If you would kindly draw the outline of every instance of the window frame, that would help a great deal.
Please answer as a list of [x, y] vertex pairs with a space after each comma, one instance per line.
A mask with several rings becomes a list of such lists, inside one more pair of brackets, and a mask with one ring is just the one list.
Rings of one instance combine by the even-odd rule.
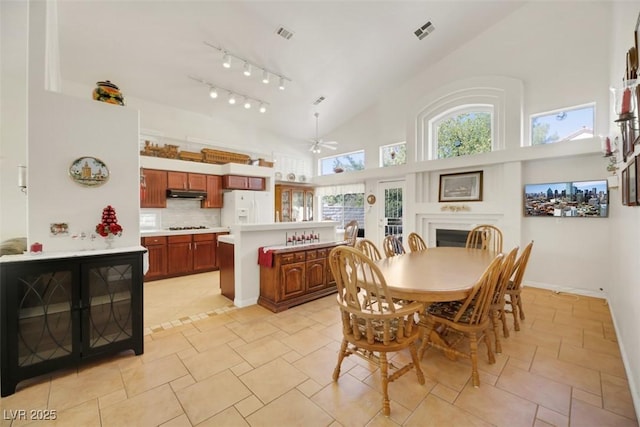
[[[393, 143], [379, 146], [379, 167], [383, 168], [384, 167], [396, 166], [401, 165], [406, 165], [407, 163], [407, 142], [405, 141], [401, 141]], [[384, 163], [383, 149], [390, 147], [394, 147], [392, 146], [404, 146], [405, 148], [405, 162], [394, 165], [389, 165], [385, 166]]]
[[[363, 165], [363, 170], [366, 169], [366, 150], [362, 149], [361, 150], [357, 150], [349, 152], [337, 154], [336, 155], [323, 157], [318, 158], [317, 169], [318, 167], [318, 176], [327, 176], [339, 173], [332, 170], [332, 172], [328, 173], [323, 173], [323, 161], [330, 159], [336, 159], [340, 157], [346, 157], [350, 155], [362, 153], [363, 159], [362, 161]], [[344, 172], [353, 172], [345, 170]]]
[[597, 111], [596, 108], [596, 101], [580, 104], [564, 108], [555, 109], [529, 115], [528, 129], [529, 133], [528, 141], [526, 141], [527, 146], [531, 147], [536, 146], [552, 145], [558, 143], [574, 141], [574, 140], [563, 139], [553, 142], [533, 145], [533, 120], [539, 117], [550, 116], [558, 113], [578, 110], [592, 107], [592, 113], [593, 111], [592, 120], [593, 125], [592, 128], [592, 138], [597, 135], [596, 124]]

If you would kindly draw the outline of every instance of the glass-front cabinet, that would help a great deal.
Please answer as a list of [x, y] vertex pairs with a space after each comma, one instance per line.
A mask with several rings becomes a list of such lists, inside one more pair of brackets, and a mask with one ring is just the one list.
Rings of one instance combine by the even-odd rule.
[[143, 351], [142, 287], [142, 251], [100, 255], [46, 259], [32, 259], [14, 262], [0, 262], [0, 311], [2, 322], [0, 333], [1, 395], [5, 396], [14, 393], [16, 385], [22, 380], [73, 365], [84, 359], [104, 354], [111, 354], [129, 349], [140, 355]]
[[275, 189], [275, 211], [274, 215], [275, 221], [289, 222], [294, 221], [313, 221], [314, 217], [314, 191], [312, 187], [296, 185], [288, 185], [276, 184]]

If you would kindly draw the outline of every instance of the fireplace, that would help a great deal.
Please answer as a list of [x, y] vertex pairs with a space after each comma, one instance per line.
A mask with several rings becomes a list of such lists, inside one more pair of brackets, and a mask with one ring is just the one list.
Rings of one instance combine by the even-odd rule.
[[467, 230], [443, 229], [436, 229], [436, 247], [465, 247], [466, 242], [469, 231]]

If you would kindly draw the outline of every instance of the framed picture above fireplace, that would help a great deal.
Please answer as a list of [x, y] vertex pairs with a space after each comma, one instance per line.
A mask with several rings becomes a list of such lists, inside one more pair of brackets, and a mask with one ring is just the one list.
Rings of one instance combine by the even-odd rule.
[[580, 181], [571, 181], [550, 183], [528, 184], [524, 185], [524, 216], [581, 217], [607, 217], [609, 204], [608, 181], [604, 180]]
[[440, 175], [439, 198], [439, 202], [474, 201], [482, 201], [482, 183], [483, 171], [468, 172], [451, 174], [446, 174]]

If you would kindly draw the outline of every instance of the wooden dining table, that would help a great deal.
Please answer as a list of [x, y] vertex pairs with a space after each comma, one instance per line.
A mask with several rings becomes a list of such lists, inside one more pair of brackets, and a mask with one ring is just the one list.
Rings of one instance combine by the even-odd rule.
[[382, 259], [375, 262], [382, 273], [393, 297], [400, 299], [418, 301], [429, 303], [433, 302], [461, 300], [466, 298], [485, 270], [497, 254], [491, 251], [476, 249], [469, 249], [462, 247], [433, 247], [424, 251], [412, 252]]

